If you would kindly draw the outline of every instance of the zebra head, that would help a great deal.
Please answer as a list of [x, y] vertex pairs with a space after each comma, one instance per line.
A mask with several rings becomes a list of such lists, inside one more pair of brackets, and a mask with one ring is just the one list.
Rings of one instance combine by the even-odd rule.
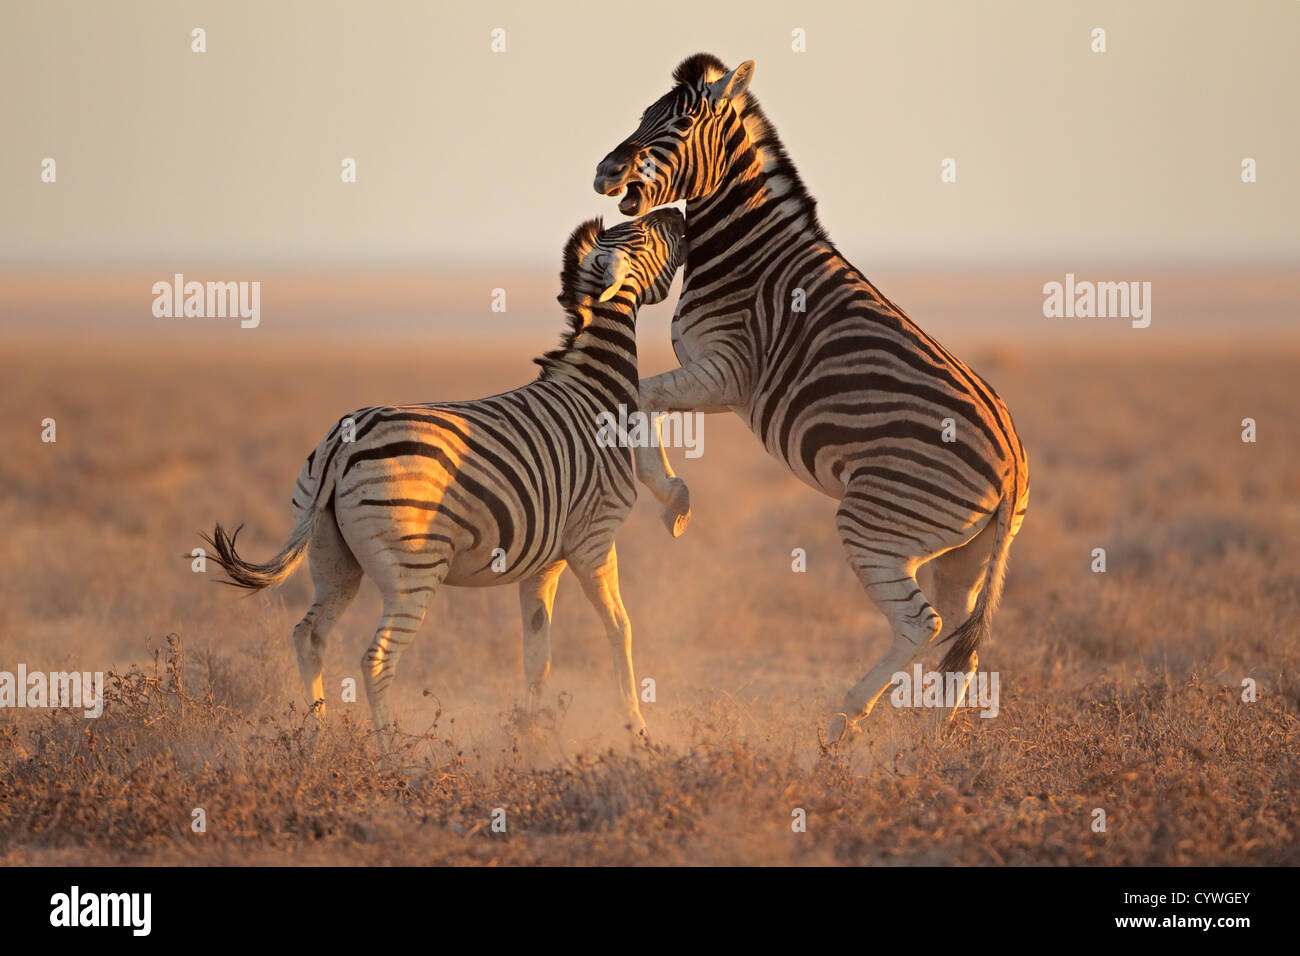
[[730, 71], [713, 55], [699, 53], [682, 62], [674, 73], [675, 87], [645, 110], [637, 130], [606, 156], [597, 167], [594, 187], [597, 192], [611, 197], [627, 189], [617, 208], [626, 215], [638, 215], [659, 205], [680, 200], [691, 200], [711, 195], [723, 180], [733, 152], [744, 140], [742, 119], [755, 66], [751, 59]]
[[594, 302], [608, 302], [617, 297], [633, 306], [661, 302], [666, 296], [685, 253], [685, 218], [679, 209], [668, 207], [605, 229], [599, 219], [590, 220], [578, 226], [566, 244], [559, 301], [566, 306], [589, 306]]

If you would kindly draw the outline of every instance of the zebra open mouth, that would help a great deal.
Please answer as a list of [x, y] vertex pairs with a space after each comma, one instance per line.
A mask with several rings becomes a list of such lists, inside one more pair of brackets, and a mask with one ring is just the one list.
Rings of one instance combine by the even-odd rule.
[[625, 194], [618, 204], [618, 208], [624, 215], [633, 216], [641, 214], [646, 207], [644, 185], [639, 182], [631, 182], [626, 185]]

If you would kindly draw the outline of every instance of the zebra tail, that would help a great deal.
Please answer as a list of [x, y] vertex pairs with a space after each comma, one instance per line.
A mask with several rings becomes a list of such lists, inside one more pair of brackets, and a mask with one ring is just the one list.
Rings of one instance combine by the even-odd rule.
[[974, 609], [969, 618], [959, 626], [944, 643], [951, 643], [939, 667], [942, 673], [964, 673], [968, 671], [972, 657], [991, 631], [992, 617], [1001, 596], [1012, 535], [1010, 531], [1017, 505], [1018, 498], [1014, 486], [1011, 498], [1002, 500], [994, 517], [997, 523], [991, 555]]
[[241, 558], [236, 551], [236, 538], [243, 525], [228, 534], [220, 523], [216, 524], [213, 535], [201, 534], [202, 538], [214, 552], [212, 557], [230, 577], [224, 583], [251, 590], [260, 590], [282, 581], [292, 573], [306, 554], [319, 512], [314, 508], [306, 508], [302, 513], [288, 540], [280, 552], [265, 563], [252, 563]]

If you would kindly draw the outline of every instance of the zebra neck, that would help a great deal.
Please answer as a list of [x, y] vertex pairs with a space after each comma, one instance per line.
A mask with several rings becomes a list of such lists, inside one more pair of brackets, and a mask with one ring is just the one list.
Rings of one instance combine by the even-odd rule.
[[593, 400], [602, 408], [624, 405], [636, 408], [639, 382], [635, 330], [635, 307], [615, 300], [608, 303], [598, 303], [589, 308], [579, 307], [574, 318], [575, 328], [563, 346], [543, 358], [543, 377], [559, 381], [582, 392], [588, 400]]
[[725, 274], [732, 279], [758, 274], [766, 267], [768, 256], [762, 253], [769, 248], [776, 254], [804, 242], [828, 241], [816, 215], [816, 203], [806, 189], [793, 163], [789, 159], [769, 125], [762, 147], [756, 147], [749, 131], [731, 160], [721, 186], [706, 197], [688, 201], [686, 213], [688, 250], [685, 275], [725, 264]]

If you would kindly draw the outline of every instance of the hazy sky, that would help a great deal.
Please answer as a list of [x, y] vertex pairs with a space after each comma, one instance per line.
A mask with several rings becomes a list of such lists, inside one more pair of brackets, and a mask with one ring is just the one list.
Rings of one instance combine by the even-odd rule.
[[[619, 218], [613, 203], [590, 190], [596, 162], [633, 129], [642, 109], [669, 88], [672, 68], [685, 55], [707, 49], [730, 63], [756, 59], [755, 91], [817, 198], [829, 234], [858, 264], [1115, 261], [1289, 264], [1300, 258], [1300, 123], [1300, 1], [1196, 2], [793, 2], [789, 0], [519, 3], [45, 0], [5, 4], [1, 16], [0, 266], [125, 266], [196, 271], [210, 264], [454, 267], [485, 264], [553, 268], [570, 228], [590, 214]], [[359, 182], [340, 182], [342, 158], [356, 157]], [[1258, 183], [1241, 183], [1242, 157], [1257, 159]], [[43, 157], [57, 162], [57, 184], [40, 182]], [[207, 53], [190, 52], [193, 27], [206, 29]], [[957, 183], [940, 182], [940, 162], [957, 160]], [[1107, 53], [1090, 51], [1094, 27], [1106, 29]], [[506, 53], [491, 53], [491, 30], [506, 30]], [[806, 30], [806, 53], [791, 51], [794, 29]]]

